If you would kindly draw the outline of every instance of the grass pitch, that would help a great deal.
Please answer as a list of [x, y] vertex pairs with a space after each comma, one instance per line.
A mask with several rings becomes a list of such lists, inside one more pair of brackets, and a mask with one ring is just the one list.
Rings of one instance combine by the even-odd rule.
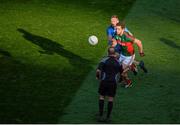
[[[59, 118], [63, 113], [64, 109], [71, 101], [87, 75], [97, 63], [104, 53], [107, 44], [105, 30], [109, 23], [109, 19], [112, 14], [117, 14], [123, 18], [129, 12], [125, 9], [130, 9], [133, 2], [132, 0], [111, 1], [109, 0], [85, 0], [87, 1], [79, 0], [75, 1], [71, 0], [67, 1], [63, 0], [1, 0], [0, 9], [0, 89], [0, 123], [57, 123]], [[89, 45], [87, 40], [89, 36], [95, 34], [99, 39], [99, 44], [94, 47]]]
[[[136, 59], [139, 60], [143, 59], [147, 66], [150, 73], [144, 74], [141, 70], [136, 77], [130, 74], [133, 81], [133, 85], [131, 88], [125, 89], [118, 86], [118, 92], [116, 97], [112, 114], [112, 123], [138, 123], [136, 124], [145, 123], [151, 123], [149, 124], [158, 123], [180, 123], [180, 83], [180, 69], [178, 65], [180, 64], [180, 39], [179, 35], [180, 17], [180, 12], [179, 8], [180, 2], [176, 0], [169, 0], [165, 2], [161, 0], [153, 0], [149, 1], [137, 0], [133, 7], [125, 19], [129, 29], [133, 34], [143, 42], [144, 47], [144, 51], [146, 55], [144, 58], [139, 57], [138, 52], [136, 54]], [[64, 115], [59, 119], [59, 123], [96, 123], [96, 115], [98, 112], [98, 93], [97, 95], [98, 83], [94, 78], [95, 68], [89, 75], [86, 79], [81, 87], [77, 93], [74, 99], [71, 103], [66, 109]]]

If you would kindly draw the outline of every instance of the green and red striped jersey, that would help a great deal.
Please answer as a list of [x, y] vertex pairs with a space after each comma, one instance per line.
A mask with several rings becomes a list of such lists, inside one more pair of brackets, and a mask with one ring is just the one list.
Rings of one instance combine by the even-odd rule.
[[128, 33], [124, 32], [122, 36], [119, 35], [115, 35], [114, 37], [117, 42], [117, 44], [120, 44], [121, 50], [121, 54], [123, 54], [125, 56], [130, 56], [134, 54], [135, 52], [134, 53], [134, 48], [133, 44], [135, 39], [134, 37], [129, 35]]

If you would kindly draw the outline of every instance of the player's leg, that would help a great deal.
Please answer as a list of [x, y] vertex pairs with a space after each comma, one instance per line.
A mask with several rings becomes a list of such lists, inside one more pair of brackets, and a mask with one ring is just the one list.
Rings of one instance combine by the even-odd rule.
[[125, 57], [125, 60], [124, 58], [122, 65], [124, 70], [123, 71], [122, 76], [125, 83], [125, 86], [126, 88], [131, 86], [132, 85], [132, 81], [129, 79], [128, 74], [129, 69], [130, 71], [130, 66], [131, 66], [134, 60], [135, 56], [136, 55], [134, 55], [130, 56]]
[[142, 61], [133, 60], [135, 61], [133, 63], [137, 65], [146, 73], [148, 72], [147, 68], [145, 66], [144, 61], [140, 60]]
[[125, 84], [123, 83], [122, 84], [123, 87], [126, 83], [125, 81], [126, 81], [127, 74], [126, 73], [129, 69], [129, 67], [125, 64], [122, 62], [121, 67], [120, 77], [119, 82], [124, 82], [125, 82]]
[[135, 60], [132, 62], [136, 65], [139, 65], [139, 61]]
[[130, 66], [130, 70], [135, 74], [133, 75], [137, 75], [138, 71], [137, 66], [137, 64], [135, 60], [135, 53], [133, 56], [132, 64]]
[[99, 113], [98, 120], [99, 122], [103, 121], [103, 117], [104, 105], [104, 101], [106, 93], [106, 88], [105, 84], [106, 86], [105, 82], [101, 81], [99, 87], [98, 94], [99, 92]]
[[131, 66], [130, 67], [131, 72], [132, 71], [135, 76], [137, 75], [138, 71], [136, 63], [133, 62]]
[[113, 102], [116, 92], [117, 87], [117, 83], [109, 83], [108, 88], [107, 92], [108, 90], [108, 95], [107, 93], [108, 97], [107, 111], [107, 113], [106, 120], [104, 121], [109, 122], [110, 120], [110, 118], [113, 107]]
[[[104, 104], [104, 100], [105, 96], [101, 95], [99, 97], [99, 116], [102, 117], [103, 116]], [[101, 119], [100, 117], [99, 121]]]
[[[128, 76], [129, 66], [128, 68], [126, 64], [126, 69], [122, 72], [121, 76], [123, 80], [125, 83], [125, 88], [130, 87], [132, 84], [132, 82]], [[125, 64], [124, 63], [124, 65], [125, 65]]]
[[113, 107], [113, 101], [114, 97], [108, 97], [108, 101], [107, 110], [106, 122], [110, 122], [110, 118]]

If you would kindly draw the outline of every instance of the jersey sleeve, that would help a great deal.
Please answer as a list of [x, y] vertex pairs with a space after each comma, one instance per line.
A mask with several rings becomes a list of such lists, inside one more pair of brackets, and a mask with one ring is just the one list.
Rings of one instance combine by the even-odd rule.
[[109, 36], [112, 37], [113, 37], [112, 32], [113, 31], [109, 28], [107, 28], [107, 32], [106, 30], [108, 38]]
[[102, 71], [104, 64], [104, 62], [100, 62], [97, 68], [98, 69]]
[[130, 33], [132, 33], [127, 29], [129, 28], [125, 27], [125, 32]]
[[132, 42], [133, 43], [135, 39], [135, 38], [136, 37], [132, 36], [126, 32], [124, 33], [126, 36], [126, 41], [128, 42]]
[[106, 62], [109, 58], [110, 57], [104, 57], [99, 64], [97, 68], [97, 69], [102, 70], [103, 70], [104, 66]]

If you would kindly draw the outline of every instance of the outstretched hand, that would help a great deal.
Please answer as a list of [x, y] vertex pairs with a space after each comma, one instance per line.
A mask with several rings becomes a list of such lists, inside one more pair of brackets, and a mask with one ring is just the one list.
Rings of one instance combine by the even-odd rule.
[[140, 52], [142, 53], [139, 53], [141, 57], [145, 56], [144, 52]]

